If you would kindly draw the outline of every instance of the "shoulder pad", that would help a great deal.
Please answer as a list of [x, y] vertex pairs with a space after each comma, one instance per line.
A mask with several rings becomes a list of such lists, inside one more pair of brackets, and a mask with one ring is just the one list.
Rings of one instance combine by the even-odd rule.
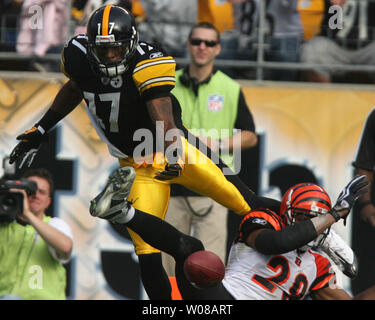
[[176, 64], [174, 58], [168, 55], [159, 47], [143, 42], [141, 42], [137, 47], [132, 71], [133, 75], [133, 80], [140, 94], [147, 100], [157, 95], [169, 93], [173, 88], [175, 84], [175, 70]]
[[262, 210], [256, 210], [252, 211], [245, 216], [242, 220], [240, 224], [239, 230], [239, 234], [236, 241], [245, 242], [250, 233], [256, 230], [265, 228], [268, 229], [279, 230], [283, 227], [281, 220], [275, 213], [267, 209]]
[[70, 78], [74, 78], [79, 77], [79, 75], [87, 71], [86, 68], [90, 66], [88, 65], [87, 52], [87, 35], [77, 35], [66, 42], [62, 51], [61, 68], [62, 72]]
[[158, 46], [154, 44], [150, 44], [145, 42], [139, 42], [136, 48], [136, 64], [141, 61], [151, 59], [168, 56], [168, 55], [163, 49]]
[[248, 223], [255, 224], [261, 226], [267, 227], [271, 227], [276, 230], [278, 230], [282, 229], [283, 225], [281, 218], [275, 213], [273, 211], [265, 209], [266, 210], [258, 210], [252, 211], [245, 216], [241, 222], [240, 227], [241, 228], [243, 224]]

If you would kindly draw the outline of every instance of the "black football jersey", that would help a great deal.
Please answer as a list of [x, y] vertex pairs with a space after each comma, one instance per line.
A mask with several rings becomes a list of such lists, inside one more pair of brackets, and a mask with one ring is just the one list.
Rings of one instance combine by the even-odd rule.
[[321, 27], [321, 35], [326, 36], [333, 39], [340, 44], [351, 49], [360, 48], [375, 40], [375, 2], [372, 0], [347, 0], [340, 10], [337, 6], [332, 6], [329, 0], [325, 0], [325, 11]]
[[353, 163], [354, 167], [370, 171], [373, 171], [375, 167], [375, 109], [373, 109], [367, 117], [362, 133], [357, 150], [355, 160]]
[[[89, 116], [98, 134], [108, 145], [111, 154], [118, 157], [131, 156], [137, 145], [151, 139], [153, 140], [153, 148], [152, 153], [156, 151], [155, 142], [156, 130], [147, 110], [146, 102], [152, 99], [167, 96], [171, 96], [175, 123], [178, 128], [182, 128], [181, 111], [178, 101], [170, 92], [173, 88], [175, 83], [175, 60], [170, 56], [166, 55], [162, 49], [144, 42], [139, 43], [125, 73], [113, 78], [108, 78], [96, 73], [91, 67], [87, 55], [88, 42], [86, 35], [77, 35], [67, 42], [63, 49], [61, 67], [64, 74], [77, 83], [86, 102]], [[150, 151], [149, 146], [146, 151]]]

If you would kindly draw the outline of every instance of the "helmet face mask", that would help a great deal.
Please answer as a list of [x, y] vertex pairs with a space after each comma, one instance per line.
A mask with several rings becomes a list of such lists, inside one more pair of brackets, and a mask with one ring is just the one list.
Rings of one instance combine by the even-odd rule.
[[312, 218], [319, 215], [328, 213], [331, 208], [331, 201], [329, 196], [323, 188], [313, 183], [301, 183], [289, 188], [284, 195], [281, 203], [280, 212], [285, 224], [289, 225], [308, 218]]
[[311, 210], [307, 210], [303, 208], [294, 207], [296, 208], [290, 208], [291, 223], [294, 223], [305, 220], [310, 219], [319, 215], [321, 213]]
[[125, 59], [129, 52], [129, 44], [127, 43], [122, 43], [122, 44], [115, 46], [95, 46], [92, 48], [92, 52], [96, 59], [101, 63], [116, 63], [120, 62]]
[[129, 62], [135, 51], [138, 41], [138, 33], [135, 26], [135, 22], [133, 16], [123, 8], [111, 5], [107, 5], [96, 10], [90, 17], [87, 28], [88, 42], [88, 57], [91, 65], [95, 71], [102, 75], [109, 77], [115, 77], [125, 72], [128, 68]]
[[[327, 214], [331, 208], [331, 201], [329, 196], [325, 190], [316, 184], [310, 183], [300, 183], [288, 189], [284, 195], [281, 204], [280, 213], [283, 220], [286, 225], [292, 225], [301, 221], [313, 218], [318, 216]], [[310, 248], [309, 244], [300, 249], [301, 251], [305, 251]]]

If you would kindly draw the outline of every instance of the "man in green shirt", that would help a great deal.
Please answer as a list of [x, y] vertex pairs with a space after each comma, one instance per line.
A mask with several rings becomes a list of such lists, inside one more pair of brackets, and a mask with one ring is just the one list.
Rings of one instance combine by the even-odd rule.
[[60, 218], [52, 218], [45, 215], [45, 210], [50, 206], [53, 189], [53, 181], [49, 172], [43, 169], [30, 169], [24, 174], [24, 178], [36, 182], [37, 190], [35, 194], [28, 196], [24, 190], [12, 190], [12, 192], [22, 192], [24, 198], [23, 213], [17, 216], [16, 221], [0, 223], [0, 299], [10, 299], [14, 298], [32, 300], [55, 300], [66, 299], [65, 291], [66, 285], [66, 275], [63, 263], [70, 261], [73, 244], [72, 228]]
[[[214, 68], [214, 60], [221, 50], [219, 32], [212, 24], [203, 22], [198, 24], [193, 27], [188, 37], [187, 50], [190, 56], [190, 62], [187, 67], [176, 72], [176, 84], [172, 92], [180, 102], [182, 113], [182, 121], [185, 126], [214, 152], [235, 172], [239, 171], [239, 165], [234, 165], [234, 156], [237, 151], [255, 146], [257, 142], [253, 118], [247, 105], [239, 84], [222, 72]], [[201, 196], [179, 185], [172, 185], [170, 202], [166, 216], [166, 220], [182, 232], [193, 235], [203, 242], [206, 250], [215, 252], [224, 262], [226, 255], [227, 227], [227, 209], [210, 198]], [[163, 253], [163, 264], [169, 276], [174, 276], [174, 259]]]

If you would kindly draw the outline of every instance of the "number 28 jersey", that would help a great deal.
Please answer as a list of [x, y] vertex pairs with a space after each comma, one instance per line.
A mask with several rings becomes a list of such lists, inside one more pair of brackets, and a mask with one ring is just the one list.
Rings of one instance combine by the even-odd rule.
[[244, 240], [251, 231], [261, 228], [268, 228], [277, 230], [281, 229], [283, 225], [279, 216], [268, 210], [266, 211], [254, 211], [245, 216], [241, 223], [239, 237], [231, 247], [223, 285], [238, 300], [296, 300], [302, 299], [312, 292], [328, 286], [330, 282], [335, 283], [335, 275], [328, 258], [322, 253], [310, 250], [303, 252], [299, 252], [296, 250], [283, 254], [275, 255], [268, 255], [262, 254], [245, 244]]
[[86, 109], [91, 121], [99, 136], [108, 145], [109, 151], [113, 156], [121, 158], [131, 157], [138, 144], [147, 139], [153, 143], [152, 153], [156, 151], [155, 141], [156, 133], [155, 125], [148, 114], [146, 102], [151, 99], [169, 96], [172, 100], [172, 104], [175, 123], [178, 128], [182, 128], [180, 105], [177, 100], [170, 92], [175, 84], [175, 60], [170, 56], [166, 55], [162, 49], [144, 42], [139, 43], [125, 73], [116, 77], [108, 78], [100, 75], [93, 71], [89, 63], [87, 52], [88, 41], [86, 35], [77, 35], [66, 43], [63, 50], [61, 68], [65, 75], [75, 82], [81, 90], [87, 105]]

